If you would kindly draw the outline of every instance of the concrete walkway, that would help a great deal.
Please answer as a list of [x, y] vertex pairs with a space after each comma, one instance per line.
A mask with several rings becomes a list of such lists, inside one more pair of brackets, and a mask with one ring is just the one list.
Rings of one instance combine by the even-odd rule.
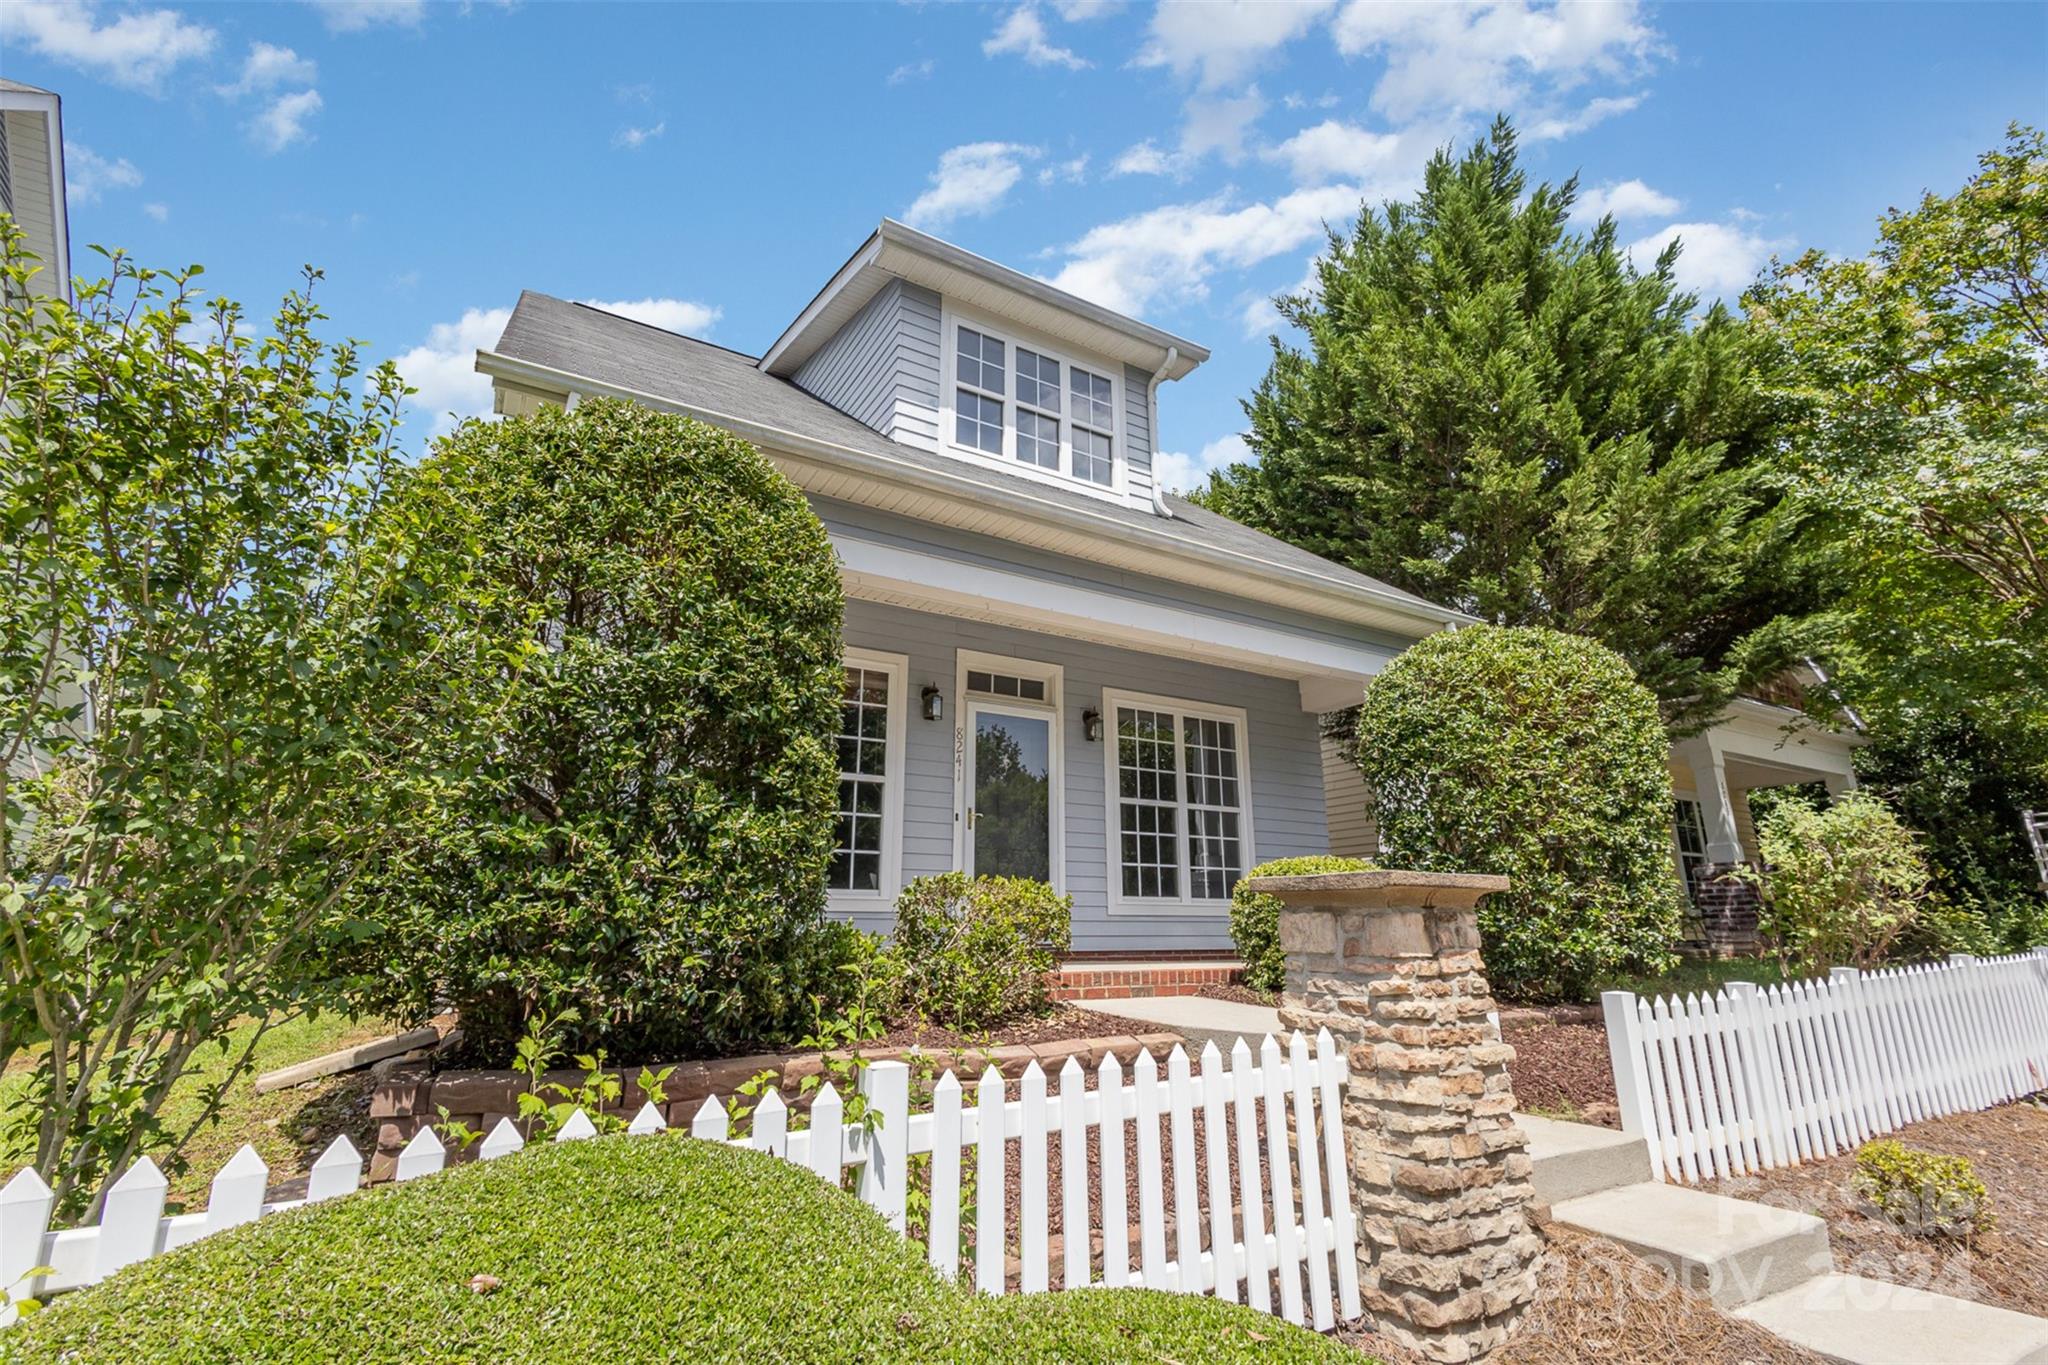
[[1241, 1035], [1255, 1052], [1265, 1034], [1281, 1037], [1278, 1009], [1198, 996], [1159, 996], [1111, 1000], [1070, 1002], [1080, 1008], [1155, 1024], [1161, 1029], [1178, 1033], [1190, 1041], [1192, 1051], [1198, 1051], [1203, 1043], [1214, 1041], [1226, 1055]]

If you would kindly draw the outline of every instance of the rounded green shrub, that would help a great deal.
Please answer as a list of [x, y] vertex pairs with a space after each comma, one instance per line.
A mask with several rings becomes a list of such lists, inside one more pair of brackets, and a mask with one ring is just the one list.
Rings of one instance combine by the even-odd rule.
[[1655, 701], [1618, 654], [1591, 639], [1545, 629], [1478, 626], [1428, 637], [1400, 655], [1366, 687], [1359, 719], [1358, 759], [1373, 796], [1384, 866], [1507, 875], [1513, 889], [1482, 900], [1478, 913], [1487, 970], [1499, 994], [1531, 1000], [1583, 998], [1611, 974], [1667, 968], [1679, 923], [1680, 899], [1671, 852], [1672, 795], [1667, 738]]
[[97, 1287], [64, 1296], [0, 1335], [0, 1360], [98, 1362], [328, 1361], [966, 1361], [1155, 1359], [1357, 1361], [1349, 1349], [1236, 1304], [1154, 1291], [1099, 1290], [1040, 1296], [977, 1297], [942, 1279], [874, 1212], [800, 1168], [767, 1155], [669, 1134], [553, 1144], [258, 1220], [124, 1270]]
[[1252, 892], [1246, 885], [1251, 878], [1324, 874], [1370, 870], [1374, 865], [1371, 860], [1331, 855], [1312, 855], [1273, 860], [1252, 868], [1232, 890], [1229, 929], [1238, 954], [1245, 965], [1245, 984], [1253, 990], [1275, 995], [1285, 987], [1285, 956], [1278, 943], [1279, 900]]
[[835, 730], [842, 687], [840, 578], [827, 534], [800, 491], [750, 445], [717, 428], [624, 402], [599, 400], [494, 424], [469, 423], [439, 445], [401, 489], [388, 533], [460, 551], [469, 571], [432, 602], [450, 635], [467, 632], [484, 642], [449, 656], [498, 660], [496, 669], [450, 671], [443, 686], [487, 692], [486, 723], [469, 733], [422, 733], [457, 780], [430, 820], [392, 832], [357, 904], [357, 1005], [417, 1015], [440, 997], [460, 1008], [466, 1038], [488, 1064], [502, 1064], [532, 1014], [575, 1009], [571, 1052], [604, 1047], [621, 1060], [683, 1055], [794, 1035], [811, 1022], [814, 995], [833, 990], [847, 937], [822, 921], [836, 804]]
[[982, 1029], [1044, 1008], [1050, 998], [1047, 977], [1070, 945], [1071, 900], [1040, 881], [1023, 878], [989, 877], [972, 878], [957, 872], [918, 878], [905, 887], [897, 901], [893, 945], [901, 964], [901, 989], [904, 1002], [934, 1022], [957, 1029]]
[[[1873, 968], [1917, 926], [1929, 897], [1930, 874], [1917, 838], [1878, 796], [1855, 790], [1821, 807], [1802, 800], [1779, 801], [1757, 825], [1758, 846], [1766, 873], [1742, 868], [1737, 874], [1760, 889], [1763, 902], [1759, 928], [1787, 966], [1812, 975], [1837, 965]], [[1938, 913], [1929, 929], [1939, 930], [1942, 917]]]

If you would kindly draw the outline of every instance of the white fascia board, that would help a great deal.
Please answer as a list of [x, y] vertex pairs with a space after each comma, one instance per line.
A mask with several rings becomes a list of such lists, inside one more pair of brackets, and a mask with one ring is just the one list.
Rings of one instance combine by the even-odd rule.
[[1796, 712], [1778, 706], [1743, 699], [1734, 702], [1705, 736], [1717, 756], [1815, 774], [1840, 776], [1853, 774], [1853, 753], [1868, 741], [1862, 736], [1828, 730]]
[[[1417, 639], [1448, 626], [1475, 624], [1475, 617], [1429, 604], [1420, 604], [1393, 590], [1378, 590], [1197, 541], [1178, 529], [1182, 522], [1161, 518], [1159, 527], [1141, 529], [1088, 508], [1060, 502], [1024, 487], [997, 489], [877, 452], [863, 450], [498, 353], [479, 350], [476, 362], [478, 372], [554, 392], [621, 397], [661, 410], [680, 413], [726, 429], [768, 450], [821, 461], [830, 467], [964, 501], [981, 508], [999, 507], [1005, 512], [1122, 543], [1143, 542], [1141, 548], [1174, 559], [1311, 593], [1333, 604], [1366, 605], [1408, 622]], [[1399, 627], [1380, 625], [1391, 633]]]
[[1123, 596], [1097, 588], [966, 562], [834, 530], [832, 539], [850, 596], [916, 600], [941, 613], [972, 615], [1051, 635], [1079, 638], [1303, 682], [1307, 709], [1334, 709], [1308, 703], [1334, 693], [1353, 701], [1366, 681], [1389, 662], [1394, 651], [1286, 631], [1271, 626], [1224, 619], [1194, 608]]

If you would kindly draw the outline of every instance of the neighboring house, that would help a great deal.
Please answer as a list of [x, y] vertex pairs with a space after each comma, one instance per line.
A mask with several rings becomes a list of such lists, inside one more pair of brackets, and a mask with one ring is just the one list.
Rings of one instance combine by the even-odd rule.
[[831, 909], [870, 928], [888, 928], [895, 893], [908, 878], [952, 869], [1040, 877], [1074, 897], [1073, 949], [1122, 955], [1225, 949], [1229, 889], [1257, 861], [1329, 849], [1318, 716], [1354, 703], [1365, 681], [1416, 638], [1468, 619], [1163, 493], [1153, 479], [1159, 389], [1208, 358], [1203, 348], [892, 221], [884, 221], [759, 359], [546, 295], [525, 292], [495, 349], [477, 356], [503, 414], [612, 394], [713, 422], [753, 442], [806, 492], [832, 536], [848, 597], [839, 848], [831, 869]]
[[[1832, 794], [1854, 789], [1853, 752], [1865, 742], [1852, 716], [1844, 716], [1845, 729], [1815, 724], [1804, 708], [1804, 690], [1825, 680], [1810, 666], [1798, 669], [1754, 696], [1739, 699], [1706, 731], [1671, 747], [1670, 766], [1674, 790], [1673, 869], [1698, 917], [1689, 934], [1689, 947], [1714, 955], [1744, 953], [1757, 947], [1757, 895], [1752, 887], [1727, 875], [1735, 869], [1758, 864], [1757, 839], [1747, 795], [1760, 788], [1819, 785]], [[1363, 778], [1338, 743], [1325, 741], [1323, 761], [1332, 852], [1372, 857], [1380, 851]]]
[[30, 294], [51, 298], [69, 298], [71, 273], [60, 100], [55, 93], [0, 77], [0, 211], [12, 216], [25, 236], [25, 247], [41, 261], [41, 268], [30, 279]]

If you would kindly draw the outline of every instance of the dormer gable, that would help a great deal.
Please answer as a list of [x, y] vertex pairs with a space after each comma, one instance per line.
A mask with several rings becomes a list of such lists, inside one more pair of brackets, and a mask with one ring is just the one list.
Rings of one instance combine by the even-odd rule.
[[1052, 483], [1128, 506], [1155, 509], [1159, 500], [1152, 473], [1157, 383], [1182, 377], [1209, 356], [1206, 349], [886, 219], [763, 356], [759, 368], [792, 382], [891, 439], [913, 447]]

